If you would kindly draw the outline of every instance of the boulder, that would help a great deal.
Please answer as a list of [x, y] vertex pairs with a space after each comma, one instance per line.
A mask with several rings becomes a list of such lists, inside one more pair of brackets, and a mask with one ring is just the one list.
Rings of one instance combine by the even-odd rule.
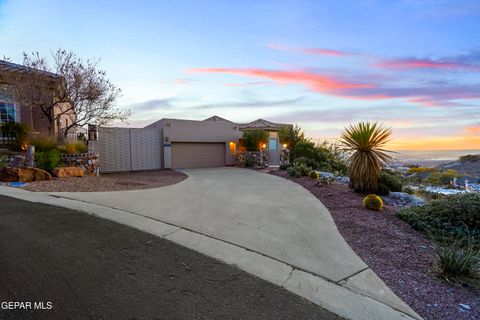
[[83, 168], [70, 166], [71, 167], [59, 167], [55, 168], [52, 172], [53, 175], [60, 178], [67, 177], [83, 177], [85, 173], [86, 172], [82, 169]]
[[5, 167], [0, 170], [0, 181], [9, 182], [29, 182], [36, 181], [51, 180], [51, 175], [46, 171], [38, 168], [32, 167], [24, 167], [20, 168], [14, 167]]

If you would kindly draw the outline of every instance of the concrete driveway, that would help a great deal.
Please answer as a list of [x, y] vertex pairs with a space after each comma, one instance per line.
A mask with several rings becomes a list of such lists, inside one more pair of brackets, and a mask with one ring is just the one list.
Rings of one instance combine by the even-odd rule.
[[244, 247], [337, 282], [368, 267], [350, 248], [340, 235], [329, 212], [322, 203], [301, 186], [276, 176], [238, 168], [185, 169], [184, 171], [189, 177], [183, 182], [165, 188], [119, 192], [83, 193], [54, 193], [65, 197], [102, 205], [137, 213], [191, 230]]
[[180, 183], [163, 188], [133, 191], [82, 193], [59, 193], [41, 194], [15, 190], [3, 191], [22, 199], [75, 208], [147, 231], [239, 267], [262, 278], [284, 287], [344, 317], [354, 319], [391, 319], [420, 318], [413, 310], [394, 294], [352, 250], [340, 235], [329, 212], [320, 201], [300, 185], [279, 177], [246, 169], [232, 168], [184, 169], [189, 177]]

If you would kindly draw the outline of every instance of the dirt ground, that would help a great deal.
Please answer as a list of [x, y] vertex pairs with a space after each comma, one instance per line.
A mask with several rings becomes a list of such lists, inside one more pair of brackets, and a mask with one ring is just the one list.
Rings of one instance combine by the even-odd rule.
[[187, 178], [186, 174], [172, 170], [158, 170], [156, 171], [145, 171], [117, 173], [105, 173], [98, 176], [71, 177], [63, 178], [55, 178], [50, 181], [42, 181], [30, 182], [27, 186], [22, 188], [26, 190], [38, 192], [90, 192], [113, 191], [136, 190], [162, 187], [178, 183]]

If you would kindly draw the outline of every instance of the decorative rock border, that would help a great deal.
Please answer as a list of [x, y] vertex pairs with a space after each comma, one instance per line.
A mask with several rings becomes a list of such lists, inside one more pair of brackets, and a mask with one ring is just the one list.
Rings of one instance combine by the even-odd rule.
[[64, 165], [67, 166], [79, 167], [83, 169], [87, 175], [99, 175], [99, 165], [98, 167], [99, 159], [99, 153], [83, 153], [81, 154], [61, 154], [61, 159]]

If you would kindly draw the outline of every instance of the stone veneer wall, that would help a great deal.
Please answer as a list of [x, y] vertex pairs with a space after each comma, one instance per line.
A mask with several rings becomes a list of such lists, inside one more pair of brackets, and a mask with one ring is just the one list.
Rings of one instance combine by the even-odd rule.
[[268, 166], [268, 157], [266, 152], [264, 151], [244, 151], [246, 152], [241, 152], [237, 153], [237, 165], [243, 167], [261, 167], [263, 168]]
[[99, 156], [98, 153], [83, 153], [81, 154], [61, 154], [61, 160], [65, 166], [72, 166], [79, 167], [85, 170], [86, 175], [99, 175], [99, 168], [98, 164], [99, 160]]

